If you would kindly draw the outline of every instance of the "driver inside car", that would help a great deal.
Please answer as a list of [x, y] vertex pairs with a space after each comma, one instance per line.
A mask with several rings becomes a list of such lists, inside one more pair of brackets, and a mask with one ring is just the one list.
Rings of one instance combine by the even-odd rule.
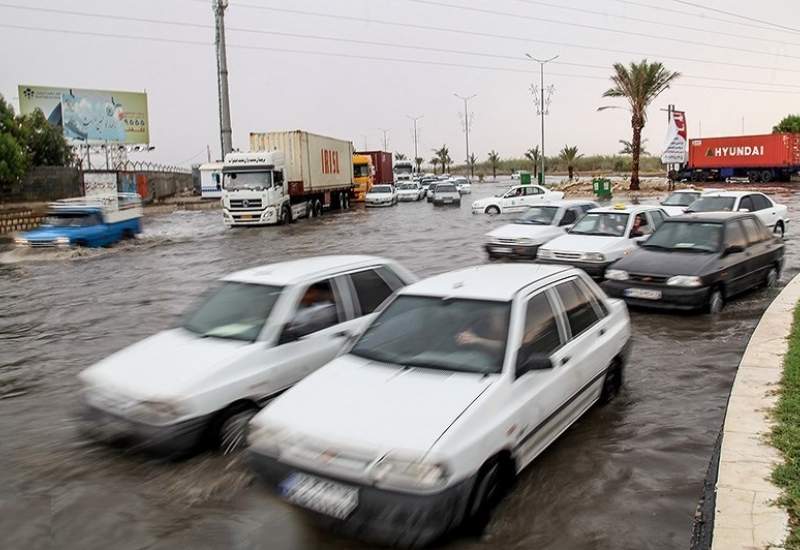
[[472, 321], [469, 326], [456, 335], [456, 341], [459, 346], [466, 346], [482, 348], [489, 353], [502, 353], [506, 344], [506, 329], [507, 321], [501, 313], [493, 312], [486, 318], [481, 318]]

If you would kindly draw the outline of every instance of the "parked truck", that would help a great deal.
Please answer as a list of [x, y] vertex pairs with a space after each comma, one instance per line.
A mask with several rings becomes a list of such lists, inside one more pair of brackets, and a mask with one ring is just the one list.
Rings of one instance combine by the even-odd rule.
[[228, 226], [265, 225], [290, 223], [300, 218], [321, 216], [325, 210], [348, 209], [353, 193], [353, 147], [351, 142], [317, 135], [299, 130], [286, 132], [250, 133], [250, 153], [231, 153], [226, 156], [223, 168], [223, 221]]
[[730, 178], [748, 178], [751, 183], [763, 182], [767, 183], [774, 180], [787, 181], [795, 174], [800, 172], [800, 134], [786, 133], [773, 134], [703, 138], [689, 140], [687, 165], [678, 171], [670, 173], [671, 179], [700, 182], [711, 181], [724, 181]]
[[383, 151], [364, 151], [356, 153], [362, 155], [367, 155], [371, 157], [372, 166], [374, 167], [374, 185], [387, 184], [394, 184], [393, 161], [393, 157], [392, 153]]
[[399, 182], [402, 181], [412, 181], [415, 172], [414, 165], [410, 160], [397, 160], [394, 164], [393, 172], [395, 181]]
[[353, 200], [359, 202], [363, 202], [367, 193], [368, 193], [374, 184], [374, 167], [371, 156], [364, 154], [356, 153], [353, 155], [354, 191]]

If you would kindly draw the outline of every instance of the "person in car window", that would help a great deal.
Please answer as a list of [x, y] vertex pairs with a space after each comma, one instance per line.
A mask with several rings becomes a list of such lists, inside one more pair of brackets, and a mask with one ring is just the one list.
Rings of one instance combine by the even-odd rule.
[[642, 214], [637, 214], [634, 220], [630, 235], [631, 238], [641, 237], [646, 234], [645, 228], [646, 226], [646, 222]]
[[488, 352], [493, 353], [502, 352], [505, 346], [506, 328], [506, 321], [501, 313], [493, 312], [487, 317], [474, 320], [470, 325], [459, 333], [456, 337], [456, 342], [461, 346], [469, 346], [481, 348]]

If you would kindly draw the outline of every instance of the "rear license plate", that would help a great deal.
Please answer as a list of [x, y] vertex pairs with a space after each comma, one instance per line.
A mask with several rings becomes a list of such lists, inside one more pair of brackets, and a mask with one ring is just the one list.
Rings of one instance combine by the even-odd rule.
[[631, 298], [651, 300], [660, 300], [662, 297], [662, 292], [659, 290], [646, 289], [634, 288], [629, 288], [624, 290], [624, 295]]
[[453, 199], [443, 199], [443, 203], [448, 204], [453, 202]]
[[358, 489], [305, 474], [295, 473], [286, 478], [280, 485], [281, 494], [287, 501], [308, 509], [339, 519], [346, 519], [358, 504]]

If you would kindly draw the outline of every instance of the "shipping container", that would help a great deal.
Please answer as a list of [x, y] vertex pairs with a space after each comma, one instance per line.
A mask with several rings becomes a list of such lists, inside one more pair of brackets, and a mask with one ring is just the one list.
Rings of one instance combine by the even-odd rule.
[[383, 184], [394, 184], [393, 163], [393, 157], [392, 153], [383, 151], [363, 151], [356, 153], [362, 155], [369, 155], [372, 159], [372, 164], [375, 170], [373, 183], [376, 185]]

